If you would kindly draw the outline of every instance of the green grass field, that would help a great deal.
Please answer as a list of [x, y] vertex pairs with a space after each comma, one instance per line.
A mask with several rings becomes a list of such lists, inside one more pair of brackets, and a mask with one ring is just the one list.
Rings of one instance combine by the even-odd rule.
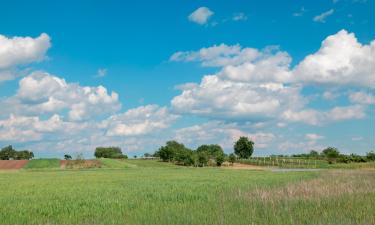
[[178, 225], [191, 224], [329, 224], [375, 224], [375, 171], [370, 169], [366, 170], [333, 170], [314, 172], [280, 172], [240, 170], [217, 168], [188, 168], [155, 161], [141, 160], [107, 160], [102, 160], [103, 167], [99, 169], [73, 170], [22, 170], [15, 172], [0, 171], [0, 224], [155, 224], [174, 224]]
[[60, 168], [60, 160], [58, 159], [33, 159], [28, 162], [24, 168], [25, 169], [55, 169]]

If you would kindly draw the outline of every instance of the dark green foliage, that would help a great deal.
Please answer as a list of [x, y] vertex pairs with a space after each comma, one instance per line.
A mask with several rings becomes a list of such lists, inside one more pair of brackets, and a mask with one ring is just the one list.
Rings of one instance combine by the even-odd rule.
[[71, 160], [72, 158], [72, 156], [68, 154], [65, 154], [64, 157], [65, 160]]
[[366, 156], [367, 160], [370, 161], [375, 161], [375, 152], [373, 151], [371, 151], [367, 153]]
[[0, 154], [0, 160], [8, 160], [12, 159], [17, 160], [29, 160], [33, 158], [34, 156], [33, 152], [26, 150], [17, 151], [10, 145], [1, 149]]
[[242, 159], [245, 159], [250, 158], [253, 153], [254, 149], [254, 142], [243, 136], [239, 138], [239, 140], [235, 143], [234, 147], [234, 151], [237, 156]]
[[204, 152], [197, 152], [198, 164], [199, 168], [200, 167], [206, 166], [209, 160], [208, 154], [207, 153], [203, 151]]
[[[222, 166], [220, 165], [224, 162], [225, 156], [223, 149], [219, 145], [215, 144], [210, 144], [212, 145], [202, 145], [198, 147], [196, 151], [198, 155], [198, 160], [199, 158], [199, 154], [203, 154], [203, 153], [207, 156], [208, 160], [212, 160], [215, 161], [217, 166]], [[199, 163], [200, 165], [202, 164], [200, 163]]]
[[121, 148], [117, 147], [97, 147], [94, 154], [96, 158], [109, 158], [118, 159], [127, 158], [127, 156], [123, 154], [122, 153]]
[[216, 158], [216, 162], [217, 166], [221, 166], [222, 164], [225, 160], [225, 156], [223, 153], [222, 155], [218, 155]]
[[235, 154], [231, 153], [229, 156], [229, 162], [233, 164], [236, 160], [236, 158]]
[[331, 163], [335, 162], [340, 155], [340, 153], [338, 149], [334, 147], [329, 147], [325, 149], [324, 149], [321, 154], [323, 157], [327, 158], [329, 163]]

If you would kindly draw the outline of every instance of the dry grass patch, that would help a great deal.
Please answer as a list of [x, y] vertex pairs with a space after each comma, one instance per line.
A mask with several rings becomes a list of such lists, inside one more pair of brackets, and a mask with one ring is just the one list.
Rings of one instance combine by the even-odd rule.
[[291, 183], [283, 187], [267, 189], [261, 188], [257, 188], [253, 191], [246, 193], [245, 196], [250, 199], [256, 199], [267, 202], [290, 200], [313, 200], [325, 198], [333, 198], [345, 195], [350, 195], [357, 194], [362, 195], [371, 194], [375, 194], [375, 170], [371, 169], [365, 170], [339, 170], [323, 172], [321, 176], [315, 179], [303, 181], [298, 183]]

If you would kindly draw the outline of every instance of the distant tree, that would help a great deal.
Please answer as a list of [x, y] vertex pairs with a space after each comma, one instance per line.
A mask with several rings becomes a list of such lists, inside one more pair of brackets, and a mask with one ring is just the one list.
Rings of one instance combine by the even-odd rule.
[[229, 161], [233, 166], [233, 164], [236, 160], [236, 158], [235, 154], [231, 153], [229, 156]]
[[29, 160], [33, 158], [34, 156], [33, 152], [27, 150], [24, 150], [20, 151], [16, 151], [14, 155], [14, 159], [19, 160]]
[[137, 155], [134, 155], [133, 158], [136, 159], [137, 157]]
[[72, 156], [68, 154], [65, 154], [64, 157], [65, 160], [71, 160], [72, 158]]
[[202, 167], [207, 165], [207, 164], [209, 160], [209, 158], [206, 152], [198, 152], [197, 154], [198, 158], [197, 156], [198, 160], [198, 166]]
[[151, 157], [151, 154], [149, 153], [144, 153], [144, 157], [146, 158]]
[[216, 157], [216, 162], [217, 166], [221, 166], [222, 164], [225, 160], [225, 155], [223, 154], [219, 155]]
[[317, 151], [313, 150], [311, 150], [309, 154], [309, 158], [310, 157], [316, 158], [319, 157], [319, 153]]
[[339, 158], [340, 154], [339, 150], [337, 148], [333, 147], [329, 147], [325, 149], [324, 149], [321, 154], [323, 156], [328, 159], [328, 162], [331, 163], [335, 161], [336, 161], [337, 158]]
[[240, 158], [246, 158], [244, 159], [250, 158], [253, 153], [254, 149], [254, 142], [250, 140], [246, 137], [243, 136], [239, 138], [239, 140], [235, 143], [234, 147], [234, 151], [236, 155]]
[[121, 148], [117, 147], [97, 147], [94, 154], [96, 158], [116, 158], [118, 159], [123, 158], [127, 158], [127, 156], [123, 154], [122, 153]]
[[367, 160], [370, 161], [375, 161], [375, 152], [373, 151], [371, 151], [367, 153], [366, 156]]
[[7, 146], [1, 149], [0, 154], [0, 159], [3, 160], [7, 160], [14, 159], [15, 157], [16, 152], [13, 148], [12, 145], [8, 145], [10, 146]]
[[177, 141], [171, 140], [173, 141], [168, 141], [165, 146], [160, 147], [158, 151], [154, 154], [159, 156], [161, 160], [170, 162], [174, 160], [178, 153], [186, 150], [185, 146], [182, 144], [177, 142]]
[[220, 145], [214, 144], [210, 144], [212, 145], [202, 145], [198, 147], [196, 151], [198, 154], [203, 153], [205, 153], [207, 156], [209, 160], [214, 160], [212, 161], [216, 162], [216, 165], [219, 166], [224, 162], [225, 156], [224, 152]]

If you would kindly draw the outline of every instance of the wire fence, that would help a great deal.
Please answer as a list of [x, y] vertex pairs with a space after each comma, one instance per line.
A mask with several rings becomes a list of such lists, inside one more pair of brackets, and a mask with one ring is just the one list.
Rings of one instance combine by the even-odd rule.
[[295, 158], [278, 157], [253, 157], [249, 159], [242, 159], [238, 161], [241, 163], [252, 165], [263, 166], [273, 167], [290, 168], [323, 168], [328, 166], [328, 162], [326, 160], [318, 159]]

